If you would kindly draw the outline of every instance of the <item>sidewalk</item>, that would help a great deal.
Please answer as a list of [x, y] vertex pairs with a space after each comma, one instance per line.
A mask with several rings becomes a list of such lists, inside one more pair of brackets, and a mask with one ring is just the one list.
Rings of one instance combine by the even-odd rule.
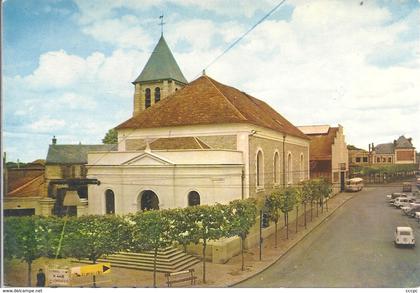
[[[195, 269], [197, 280], [195, 287], [228, 287], [243, 281], [268, 268], [284, 255], [301, 240], [313, 230], [321, 224], [348, 200], [357, 195], [357, 193], [340, 193], [328, 201], [328, 212], [324, 206], [324, 213], [319, 207], [318, 218], [316, 215], [316, 208], [314, 205], [313, 214], [313, 220], [310, 222], [310, 205], [307, 209], [307, 229], [304, 228], [304, 219], [303, 210], [299, 212], [298, 233], [296, 233], [296, 222], [294, 217], [290, 217], [289, 230], [289, 239], [286, 239], [286, 230], [283, 226], [283, 222], [279, 222], [279, 227], [283, 227], [278, 231], [278, 248], [274, 248], [274, 234], [264, 240], [262, 251], [262, 261], [259, 260], [259, 247], [257, 246], [249, 250], [245, 251], [244, 257], [245, 261], [245, 271], [241, 271], [241, 255], [236, 256], [231, 259], [225, 264], [215, 264], [208, 262], [206, 264], [206, 285], [202, 281], [202, 261], [193, 267]], [[96, 278], [98, 287], [153, 287], [153, 272], [140, 271], [113, 267], [110, 274], [102, 275]], [[23, 263], [15, 262], [10, 270], [5, 263], [5, 284], [9, 284], [12, 286], [26, 286], [26, 274], [27, 266]], [[35, 283], [36, 279], [35, 275], [39, 268], [45, 268], [46, 265], [51, 265], [53, 260], [42, 258], [33, 263], [33, 272], [36, 272], [31, 280]], [[72, 286], [77, 287], [92, 287], [92, 277], [82, 277], [72, 281]], [[157, 273], [157, 287], [166, 287], [166, 280], [163, 273]], [[67, 260], [59, 260], [60, 266], [67, 265], [71, 267], [78, 266], [78, 264]], [[180, 284], [176, 287], [193, 287], [186, 282]]]

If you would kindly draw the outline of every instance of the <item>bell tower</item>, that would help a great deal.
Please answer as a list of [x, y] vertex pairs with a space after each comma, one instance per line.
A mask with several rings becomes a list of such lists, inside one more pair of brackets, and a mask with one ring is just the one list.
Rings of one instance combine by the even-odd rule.
[[133, 83], [135, 87], [134, 98], [134, 107], [133, 116], [137, 115], [137, 114], [163, 99], [185, 85], [187, 82], [164, 38], [162, 34], [150, 57], [142, 71], [135, 81]]

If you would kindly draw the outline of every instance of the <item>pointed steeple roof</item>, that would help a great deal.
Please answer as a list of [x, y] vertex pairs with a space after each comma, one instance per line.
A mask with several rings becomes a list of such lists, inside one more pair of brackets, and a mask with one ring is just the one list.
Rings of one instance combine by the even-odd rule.
[[152, 81], [166, 79], [171, 79], [186, 84], [188, 83], [180, 69], [167, 44], [163, 36], [162, 35], [152, 53], [142, 72], [133, 83]]

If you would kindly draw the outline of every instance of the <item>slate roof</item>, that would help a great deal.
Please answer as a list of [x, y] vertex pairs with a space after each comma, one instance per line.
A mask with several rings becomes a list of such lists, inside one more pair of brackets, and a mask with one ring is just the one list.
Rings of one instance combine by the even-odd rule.
[[161, 36], [149, 59], [141, 73], [133, 83], [137, 83], [151, 81], [166, 79], [176, 80], [177, 81], [186, 84], [187, 82], [177, 63], [170, 50], [163, 36]]
[[392, 143], [387, 143], [383, 144], [379, 144], [375, 146], [375, 150], [376, 154], [394, 154], [394, 144]]
[[197, 125], [210, 124], [235, 123], [249, 123], [305, 139], [309, 139], [300, 130], [264, 102], [253, 97], [235, 88], [224, 85], [205, 75], [193, 81], [171, 95], [117, 126], [116, 129], [130, 129], [153, 128], [173, 126]]
[[395, 148], [413, 148], [413, 143], [412, 145], [411, 139], [404, 138], [406, 137], [404, 136], [400, 136], [396, 142]]
[[[311, 141], [310, 142], [310, 160], [332, 160], [332, 145], [336, 136], [337, 132], [339, 131], [339, 127], [328, 127], [328, 131], [321, 134], [316, 132], [311, 134], [306, 132], [306, 135], [310, 137]], [[301, 129], [301, 127], [298, 128]]]
[[53, 145], [55, 144], [49, 146], [48, 152], [46, 160], [46, 164], [87, 164], [87, 153], [91, 151], [116, 151], [118, 146], [113, 144], [95, 145], [84, 145], [80, 144], [72, 145]]

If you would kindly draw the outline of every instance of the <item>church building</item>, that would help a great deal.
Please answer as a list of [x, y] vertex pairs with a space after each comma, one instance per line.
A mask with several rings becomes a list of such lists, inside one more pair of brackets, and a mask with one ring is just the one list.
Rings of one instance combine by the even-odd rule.
[[265, 196], [275, 189], [295, 184], [309, 178], [309, 138], [296, 127], [264, 102], [236, 88], [223, 84], [204, 74], [192, 82], [187, 82], [162, 36], [140, 76], [133, 82], [135, 86], [133, 117], [117, 126], [118, 138], [118, 150], [109, 152], [99, 151], [88, 152], [87, 178], [94, 178], [100, 181], [100, 185], [89, 185], [89, 214], [122, 214], [150, 209], [163, 209], [215, 203], [227, 203], [235, 199]]

